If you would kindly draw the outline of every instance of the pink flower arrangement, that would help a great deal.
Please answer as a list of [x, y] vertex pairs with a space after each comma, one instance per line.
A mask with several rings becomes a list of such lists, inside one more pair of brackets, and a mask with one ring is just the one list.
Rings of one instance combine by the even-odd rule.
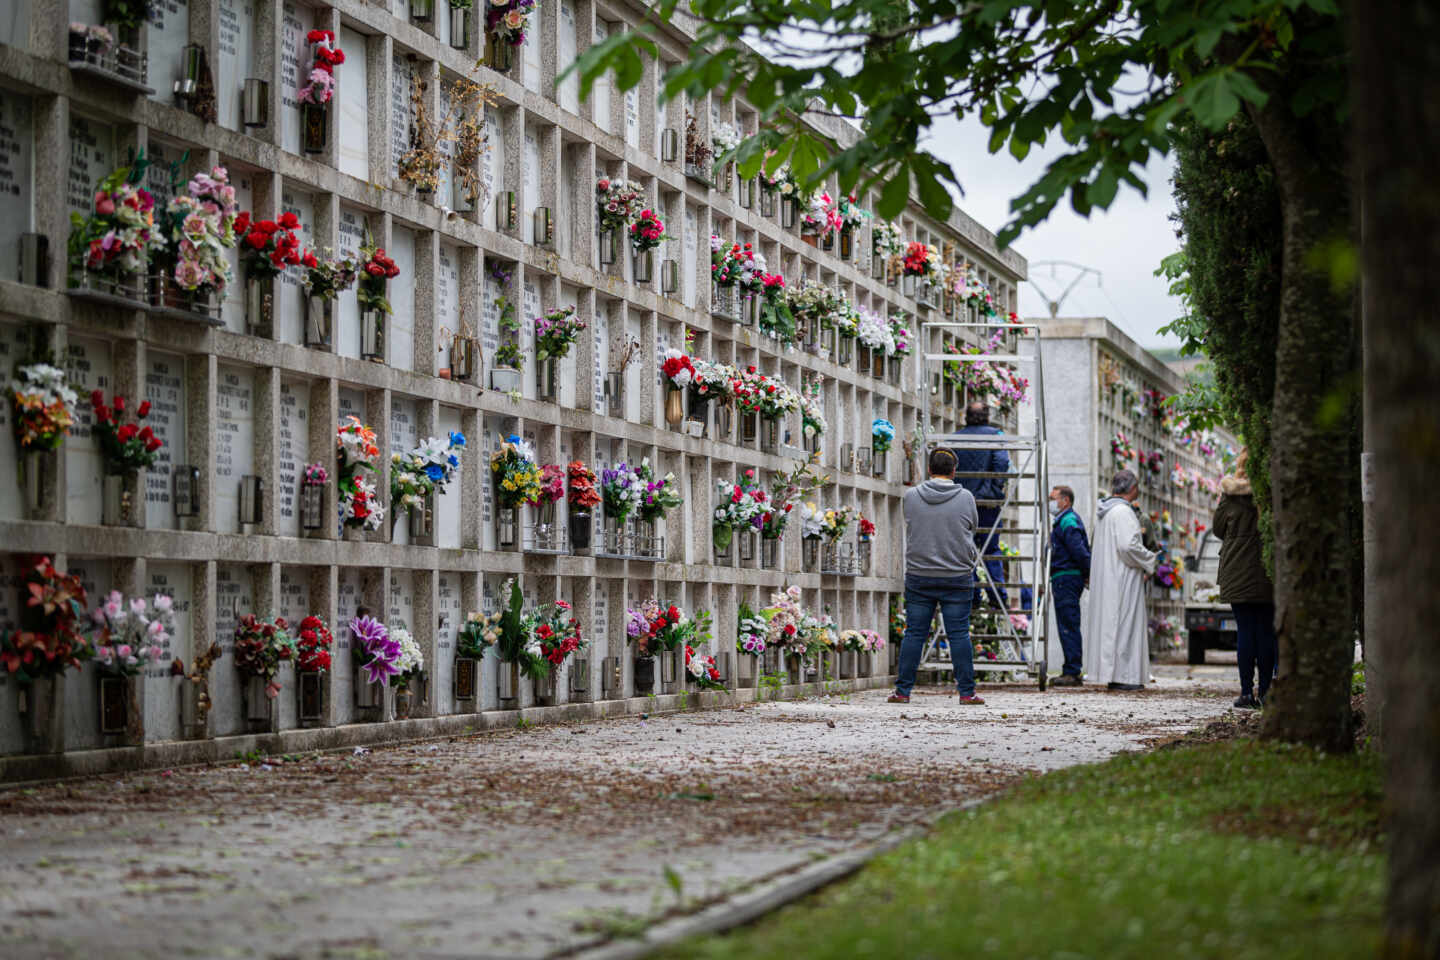
[[307, 41], [315, 48], [315, 59], [308, 77], [309, 83], [297, 92], [297, 100], [302, 103], [325, 104], [333, 98], [335, 85], [334, 68], [345, 62], [345, 52], [334, 46], [335, 34], [328, 30], [311, 30], [307, 35]]
[[641, 210], [639, 217], [630, 227], [631, 243], [635, 250], [642, 251], [653, 249], [658, 246], [665, 237], [665, 225], [656, 212], [650, 209]]
[[539, 503], [555, 503], [565, 497], [564, 483], [565, 477], [565, 470], [556, 464], [548, 464], [541, 467]]

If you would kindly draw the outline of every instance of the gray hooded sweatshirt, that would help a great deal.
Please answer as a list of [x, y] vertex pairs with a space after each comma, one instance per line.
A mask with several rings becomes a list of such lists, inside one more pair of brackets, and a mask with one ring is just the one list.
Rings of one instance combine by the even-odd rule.
[[902, 503], [907, 533], [905, 575], [910, 576], [959, 579], [972, 577], [977, 557], [974, 535], [978, 520], [975, 499], [969, 491], [952, 481], [932, 478], [906, 492]]

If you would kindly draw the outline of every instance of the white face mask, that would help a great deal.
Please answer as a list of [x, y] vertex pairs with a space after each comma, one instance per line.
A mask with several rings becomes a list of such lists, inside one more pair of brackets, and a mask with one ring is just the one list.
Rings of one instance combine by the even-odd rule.
[[1049, 513], [1053, 518], [1059, 515], [1061, 511], [1059, 503], [1054, 500], [1049, 500], [1048, 504]]

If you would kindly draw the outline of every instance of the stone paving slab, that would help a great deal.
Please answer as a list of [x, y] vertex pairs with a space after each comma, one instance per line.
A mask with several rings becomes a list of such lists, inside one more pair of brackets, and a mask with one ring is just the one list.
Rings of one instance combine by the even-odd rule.
[[725, 900], [739, 891], [856, 848], [1000, 789], [1027, 773], [1093, 761], [1192, 729], [1225, 713], [1231, 697], [1227, 668], [1207, 666], [1185, 679], [1186, 668], [1156, 668], [1161, 680], [1143, 693], [986, 686], [986, 707], [960, 707], [951, 692], [925, 688], [906, 707], [884, 704], [884, 690], [659, 716], [511, 730], [420, 744], [87, 779], [0, 793], [0, 944], [6, 957], [541, 957], [568, 953]]

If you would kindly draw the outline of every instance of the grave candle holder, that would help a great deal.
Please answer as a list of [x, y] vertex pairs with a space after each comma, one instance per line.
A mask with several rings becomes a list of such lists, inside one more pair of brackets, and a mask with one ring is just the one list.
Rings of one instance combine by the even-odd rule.
[[485, 62], [491, 69], [501, 73], [507, 72], [513, 65], [514, 59], [514, 48], [496, 33], [489, 33], [487, 37]]
[[738, 195], [738, 200], [739, 206], [743, 209], [752, 209], [754, 205], [754, 200], [756, 188], [756, 182], [753, 178], [740, 181]]
[[248, 78], [243, 81], [241, 104], [241, 117], [243, 126], [250, 128], [263, 128], [269, 124], [269, 81], [257, 78]]
[[590, 662], [588, 658], [577, 658], [571, 661], [569, 680], [569, 689], [572, 697], [582, 698], [588, 693], [590, 684]]
[[857, 449], [855, 456], [855, 472], [862, 474], [869, 474], [871, 467], [871, 448], [868, 446], [862, 446]]
[[263, 519], [263, 494], [262, 477], [255, 475], [242, 475], [240, 482], [239, 511], [239, 520], [242, 525], [259, 525]]
[[515, 191], [502, 191], [496, 199], [496, 224], [498, 230], [513, 230], [517, 224], [517, 205]]
[[845, 443], [841, 445], [837, 467], [842, 471], [849, 472], [853, 471], [855, 455], [853, 443]]
[[624, 372], [611, 371], [606, 373], [605, 384], [605, 394], [608, 415], [612, 417], [624, 417]]
[[177, 464], [171, 466], [172, 490], [172, 501], [175, 517], [186, 518], [198, 516], [199, 498], [200, 470], [197, 466]]
[[621, 658], [614, 656], [601, 658], [600, 667], [601, 696], [606, 699], [619, 696], [623, 690], [623, 667]]
[[497, 685], [498, 697], [501, 702], [512, 705], [518, 705], [520, 672], [518, 663], [505, 661], [499, 661], [497, 675]]
[[761, 569], [771, 570], [778, 569], [781, 540], [777, 538], [762, 537], [761, 544]]
[[512, 549], [516, 546], [518, 526], [518, 507], [501, 507], [497, 509], [496, 522], [497, 543], [501, 548]]
[[311, 154], [323, 153], [327, 149], [328, 139], [328, 117], [326, 105], [307, 102], [300, 103], [301, 119], [302, 145], [304, 152]]
[[311, 483], [302, 485], [300, 493], [300, 512], [302, 529], [306, 531], [316, 531], [324, 528], [324, 485]]
[[360, 311], [361, 337], [360, 353], [362, 359], [373, 362], [384, 362], [383, 322], [384, 314], [378, 309]]
[[634, 692], [638, 695], [653, 692], [655, 683], [655, 658], [651, 657], [635, 658], [634, 665]]
[[20, 283], [43, 288], [48, 286], [49, 255], [48, 238], [44, 233], [22, 233], [19, 238], [19, 264], [18, 279]]
[[818, 562], [820, 547], [820, 537], [805, 537], [802, 542], [802, 560], [804, 572], [815, 572]]
[[547, 248], [553, 245], [554, 236], [552, 212], [550, 207], [541, 206], [536, 208], [533, 213], [533, 239], [534, 245]]
[[416, 23], [429, 23], [433, 21], [434, 13], [434, 0], [410, 0], [410, 21]]
[[783, 202], [781, 208], [782, 220], [782, 227], [786, 229], [791, 229], [795, 226], [798, 215], [798, 201], [790, 197], [786, 197]]
[[476, 360], [478, 351], [478, 339], [472, 336], [455, 335], [451, 341], [450, 362], [451, 378], [458, 381], [468, 381], [473, 379], [478, 368]]
[[760, 211], [762, 216], [768, 218], [773, 217], [775, 213], [775, 196], [773, 193], [760, 188]]
[[264, 338], [273, 337], [274, 278], [260, 275], [247, 271], [245, 278], [245, 317], [247, 333], [252, 336]]

